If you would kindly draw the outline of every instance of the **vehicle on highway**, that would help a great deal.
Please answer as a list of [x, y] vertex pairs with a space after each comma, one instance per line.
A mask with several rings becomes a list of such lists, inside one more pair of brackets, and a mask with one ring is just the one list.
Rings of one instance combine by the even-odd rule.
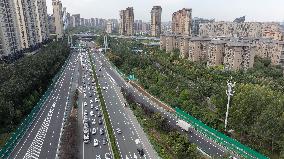
[[124, 103], [124, 107], [127, 107], [127, 103]]
[[139, 155], [142, 156], [144, 156], [144, 150], [141, 148], [142, 149], [138, 148], [137, 150]]
[[104, 138], [102, 140], [103, 145], [106, 145], [107, 144], [107, 140], [108, 139]]
[[95, 98], [95, 102], [98, 102], [99, 101], [98, 98]]
[[93, 103], [93, 100], [91, 98], [90, 103]]
[[90, 107], [92, 110], [94, 107], [94, 105], [92, 103]]
[[119, 135], [120, 134], [122, 133], [120, 128], [117, 128], [116, 131]]
[[90, 113], [91, 116], [94, 116], [94, 112], [92, 110]]
[[95, 125], [96, 123], [95, 119], [92, 120], [92, 125]]
[[103, 87], [103, 90], [106, 90], [106, 87]]
[[84, 115], [88, 115], [88, 113], [85, 109]]
[[86, 127], [85, 126], [83, 130], [84, 134], [87, 134], [89, 131], [90, 130]]
[[98, 140], [96, 139], [94, 139], [94, 147], [98, 146], [99, 144]]
[[92, 135], [95, 135], [96, 133], [96, 128], [93, 128], [92, 131]]
[[90, 93], [89, 97], [92, 97], [92, 93]]
[[104, 135], [104, 129], [102, 128], [100, 128], [100, 135]]
[[100, 155], [96, 155], [96, 159], [101, 159]]
[[102, 115], [101, 111], [98, 111], [98, 117], [101, 117]]
[[86, 93], [84, 93], [84, 98], [86, 98]]
[[84, 134], [84, 143], [89, 143], [90, 139], [88, 134]]
[[105, 159], [111, 159], [111, 155], [108, 153], [105, 154]]
[[99, 119], [98, 123], [99, 123], [100, 126], [103, 122], [102, 119]]
[[87, 121], [85, 124], [84, 122], [84, 128], [89, 128], [89, 125]]
[[188, 132], [190, 132], [189, 129], [191, 126], [190, 124], [183, 120], [178, 120], [176, 124], [178, 126], [182, 129]]
[[97, 112], [99, 110], [98, 106], [96, 106], [95, 109]]
[[84, 106], [87, 106], [87, 102], [84, 102]]

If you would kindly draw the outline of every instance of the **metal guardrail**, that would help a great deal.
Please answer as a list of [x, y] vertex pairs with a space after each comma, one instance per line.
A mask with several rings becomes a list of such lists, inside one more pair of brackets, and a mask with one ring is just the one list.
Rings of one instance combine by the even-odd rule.
[[4, 146], [0, 151], [0, 157], [1, 159], [5, 159], [9, 157], [11, 153], [17, 145], [18, 143], [25, 134], [29, 129], [39, 112], [45, 102], [51, 93], [59, 78], [63, 72], [71, 56], [71, 54], [70, 53], [67, 59], [66, 59], [64, 64], [61, 68], [60, 70], [54, 77], [51, 84], [46, 91], [39, 101], [29, 114], [22, 122], [15, 132], [13, 132], [11, 136], [8, 140]]
[[236, 140], [229, 137], [206, 125], [199, 120], [190, 115], [178, 108], [175, 108], [177, 117], [189, 123], [199, 132], [210, 139], [221, 145], [227, 149], [245, 158], [250, 159], [267, 159], [269, 158], [261, 154], [242, 144]]

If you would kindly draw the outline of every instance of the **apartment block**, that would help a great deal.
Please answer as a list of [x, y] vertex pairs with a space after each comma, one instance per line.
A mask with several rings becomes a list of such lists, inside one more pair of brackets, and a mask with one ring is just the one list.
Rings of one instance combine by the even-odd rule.
[[175, 35], [191, 36], [191, 32], [192, 18], [192, 9], [183, 8], [183, 9], [173, 13], [172, 18], [172, 33], [177, 34]]
[[57, 38], [62, 38], [63, 36], [63, 31], [64, 27], [63, 22], [63, 15], [62, 4], [60, 0], [53, 0], [52, 2], [53, 8], [53, 12], [55, 27], [55, 33], [57, 36]]
[[192, 31], [192, 36], [198, 36], [199, 34], [199, 30], [201, 25], [209, 23], [212, 23], [216, 21], [213, 19], [207, 19], [195, 17], [192, 19], [192, 29], [191, 27]]
[[151, 11], [151, 36], [156, 36], [154, 37], [160, 36], [161, 32], [161, 18], [162, 10], [161, 6], [154, 6]]
[[80, 14], [73, 14], [71, 19], [73, 26], [73, 27], [77, 27], [80, 26], [81, 18], [80, 19]]
[[14, 6], [15, 6], [14, 1], [10, 0], [2, 0], [0, 3], [0, 58], [1, 58], [5, 56], [9, 56], [15, 54], [20, 50], [21, 50], [21, 44], [19, 31], [17, 30], [18, 28], [18, 22], [16, 18], [16, 12]]
[[226, 42], [222, 40], [213, 40], [211, 41], [210, 42], [208, 48], [208, 52], [207, 56], [208, 58], [207, 62], [207, 66], [211, 67], [214, 66], [223, 65], [224, 60], [225, 46]]
[[130, 7], [126, 8], [126, 10], [121, 10], [120, 13], [120, 18], [119, 33], [122, 35], [132, 36], [134, 33], [134, 16], [133, 7]]
[[189, 41], [188, 47], [189, 45], [188, 52], [188, 59], [191, 61], [206, 61], [207, 59], [207, 54], [209, 43], [212, 40], [208, 38], [192, 37]]
[[111, 34], [113, 30], [113, 25], [111, 21], [108, 21], [107, 23], [106, 32], [109, 34]]
[[189, 56], [189, 43], [190, 37], [186, 36], [184, 36], [180, 38], [180, 57], [184, 59], [187, 59]]
[[229, 37], [241, 37], [260, 38], [268, 38], [276, 40], [282, 40], [283, 38], [281, 28], [279, 23], [270, 23], [250, 22], [239, 23], [233, 22], [216, 22], [212, 23], [207, 23], [200, 26], [199, 35], [201, 36], [218, 37], [216, 36]]

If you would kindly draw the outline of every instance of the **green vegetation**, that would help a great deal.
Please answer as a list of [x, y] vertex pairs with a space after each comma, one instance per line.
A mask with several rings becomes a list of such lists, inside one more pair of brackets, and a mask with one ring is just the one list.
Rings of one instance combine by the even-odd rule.
[[9, 133], [15, 130], [18, 125], [30, 112], [36, 104], [49, 85], [52, 81], [51, 80], [64, 63], [70, 52], [69, 48], [65, 42], [53, 42], [46, 47], [41, 49], [37, 54], [30, 56], [25, 57], [19, 60], [12, 64], [1, 64], [0, 67], [0, 134], [5, 134], [0, 136], [1, 137], [0, 142], [2, 148], [6, 141], [9, 137]]
[[[272, 66], [269, 60], [255, 57], [255, 67], [246, 71], [224, 71], [220, 67], [208, 68], [204, 62], [195, 63], [179, 58], [178, 49], [170, 53], [166, 53], [158, 48], [144, 48], [139, 41], [129, 40], [119, 40], [110, 38], [110, 51], [107, 56], [120, 70], [126, 74], [134, 74], [139, 79], [138, 83], [143, 86], [146, 90], [166, 103], [174, 107], [177, 106], [212, 127], [224, 133], [224, 122], [227, 100], [226, 90], [227, 88], [227, 81], [231, 76], [236, 83], [235, 93], [231, 103], [231, 107], [229, 117], [229, 128], [235, 131], [227, 135], [235, 138], [242, 143], [268, 156], [278, 158], [284, 153], [284, 94], [284, 82], [281, 68], [277, 66]], [[141, 48], [145, 51], [139, 55], [131, 51], [135, 47]], [[97, 39], [98, 42], [102, 43], [102, 39]]]
[[105, 103], [100, 86], [99, 87], [99, 82], [96, 73], [96, 69], [94, 64], [93, 63], [93, 59], [91, 55], [89, 53], [89, 59], [90, 59], [93, 72], [93, 76], [95, 80], [98, 94], [99, 96], [100, 102], [102, 109], [104, 117], [106, 124], [106, 126], [108, 133], [111, 145], [113, 153], [115, 159], [120, 159], [120, 157], [118, 149], [115, 138], [113, 130], [111, 126], [111, 124], [110, 119], [108, 115], [107, 110]]
[[130, 107], [133, 111], [140, 124], [149, 137], [150, 141], [154, 148], [161, 158], [166, 159], [200, 159], [205, 158], [199, 154], [194, 144], [190, 144], [187, 136], [178, 132], [178, 131], [172, 128], [168, 123], [167, 119], [163, 117], [159, 113], [155, 113], [148, 109], [144, 106], [138, 106], [133, 99], [133, 96], [124, 92], [124, 94], [128, 102]]

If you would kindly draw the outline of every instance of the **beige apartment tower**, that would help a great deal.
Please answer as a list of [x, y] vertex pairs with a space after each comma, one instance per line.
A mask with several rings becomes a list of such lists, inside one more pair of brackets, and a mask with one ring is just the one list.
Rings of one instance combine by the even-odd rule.
[[154, 6], [151, 11], [151, 36], [155, 36], [156, 37], [160, 36], [161, 32], [161, 18], [162, 10], [161, 6]]
[[52, 1], [53, 9], [53, 14], [55, 22], [55, 32], [57, 36], [57, 38], [62, 38], [63, 36], [63, 19], [62, 4], [60, 0], [54, 0]]
[[192, 9], [183, 8], [183, 9], [173, 13], [172, 18], [172, 32], [177, 35], [190, 36], [191, 36], [192, 17]]
[[134, 16], [133, 7], [130, 7], [126, 8], [126, 10], [121, 10], [120, 13], [120, 17], [119, 32], [121, 35], [132, 36], [134, 33]]

